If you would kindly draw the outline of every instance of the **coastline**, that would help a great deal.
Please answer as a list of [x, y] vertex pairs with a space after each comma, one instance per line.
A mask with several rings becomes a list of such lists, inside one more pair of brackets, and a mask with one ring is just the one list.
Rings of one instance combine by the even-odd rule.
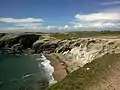
[[51, 63], [50, 64], [54, 67], [54, 71], [53, 76], [55, 80], [59, 82], [60, 81], [66, 77], [67, 73], [65, 68], [65, 64], [64, 66], [62, 62], [59, 61], [61, 60], [57, 58], [55, 53], [51, 53], [53, 54], [45, 54], [46, 58], [49, 60], [50, 60]]

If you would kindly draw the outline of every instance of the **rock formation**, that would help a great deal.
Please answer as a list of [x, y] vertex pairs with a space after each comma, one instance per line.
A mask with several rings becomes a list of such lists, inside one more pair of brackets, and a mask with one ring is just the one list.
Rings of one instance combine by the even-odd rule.
[[9, 35], [10, 34], [6, 35], [0, 38], [0, 48], [5, 48], [6, 49], [8, 53], [15, 53], [13, 54], [22, 52], [22, 50], [28, 48], [32, 47], [32, 44], [39, 39], [39, 36], [38, 35], [30, 34], [26, 35], [22, 35], [12, 36], [11, 34]]
[[96, 38], [97, 39], [89, 38], [91, 39], [85, 38], [78, 38], [80, 39], [68, 40], [60, 40], [52, 41], [52, 42], [50, 41], [46, 41], [40, 40], [36, 42], [33, 44], [33, 48], [32, 48], [33, 53], [43, 53], [47, 54], [54, 53], [60, 53], [65, 59], [61, 61], [66, 63], [65, 64], [67, 68], [68, 71], [71, 72], [78, 69], [79, 67], [83, 67], [85, 64], [89, 63], [95, 59], [101, 57], [106, 54], [119, 53], [120, 51], [120, 44], [119, 40], [106, 39], [102, 39]]
[[78, 69], [79, 67], [83, 67], [85, 64], [89, 63], [95, 59], [101, 57], [106, 54], [119, 53], [120, 51], [120, 44], [119, 39], [112, 39], [94, 38], [83, 38], [64, 40], [55, 40], [49, 41], [51, 40], [46, 40], [42, 39], [38, 40], [40, 36], [32, 34], [22, 35], [8, 35], [10, 34], [4, 35], [5, 34], [1, 35], [0, 33], [1, 36], [0, 41], [0, 48], [5, 47], [7, 52], [10, 53], [16, 54], [17, 53], [21, 53], [23, 49], [30, 48], [32, 53], [41, 53], [48, 54], [55, 53], [59, 54], [58, 57], [60, 57], [62, 62], [63, 62], [66, 67], [67, 71], [70, 72], [71, 72]]

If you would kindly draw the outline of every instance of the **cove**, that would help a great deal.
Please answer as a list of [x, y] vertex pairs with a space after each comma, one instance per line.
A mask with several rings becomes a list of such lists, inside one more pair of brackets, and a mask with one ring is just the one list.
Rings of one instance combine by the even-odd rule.
[[42, 68], [41, 70], [38, 66], [39, 65], [38, 61], [35, 60], [41, 56], [38, 56], [24, 53], [22, 54], [16, 55], [6, 54], [0, 51], [0, 80], [1, 84], [0, 86], [0, 90], [26, 90], [37, 89], [44, 88], [44, 86], [48, 84], [48, 83], [42, 72]]

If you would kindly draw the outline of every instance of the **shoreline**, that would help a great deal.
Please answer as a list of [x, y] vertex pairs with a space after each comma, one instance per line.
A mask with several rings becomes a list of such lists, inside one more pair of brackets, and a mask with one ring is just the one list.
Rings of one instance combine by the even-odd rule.
[[54, 67], [54, 71], [53, 75], [54, 79], [58, 82], [64, 79], [67, 75], [66, 69], [65, 68], [65, 64], [64, 66], [62, 62], [60, 62], [60, 58], [59, 60], [54, 53], [50, 54], [45, 54], [45, 57], [49, 60], [50, 60], [51, 67], [52, 65]]

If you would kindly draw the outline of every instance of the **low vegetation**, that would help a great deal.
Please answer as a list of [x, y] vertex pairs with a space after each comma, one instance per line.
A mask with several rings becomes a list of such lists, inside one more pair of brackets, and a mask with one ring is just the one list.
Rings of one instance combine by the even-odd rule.
[[[102, 57], [97, 59], [90, 63], [86, 65], [82, 68], [78, 69], [80, 70], [75, 71], [67, 76], [63, 81], [59, 82], [56, 84], [48, 88], [47, 90], [119, 90], [117, 89], [112, 89], [108, 87], [108, 89], [104, 88], [101, 89], [101, 86], [97, 84], [100, 83], [104, 78], [105, 80], [107, 76], [109, 77], [112, 69], [114, 68], [115, 70], [114, 65], [116, 68], [115, 64], [116, 66], [116, 63], [120, 62], [119, 59], [120, 61], [120, 54], [112, 54], [110, 55], [106, 55]], [[119, 68], [120, 68], [120, 66], [116, 67]]]
[[52, 34], [49, 36], [59, 39], [67, 39], [80, 38], [84, 38], [93, 37], [106, 36], [116, 36], [120, 35], [120, 31], [82, 31], [80, 32], [76, 32], [62, 33], [58, 33]]

